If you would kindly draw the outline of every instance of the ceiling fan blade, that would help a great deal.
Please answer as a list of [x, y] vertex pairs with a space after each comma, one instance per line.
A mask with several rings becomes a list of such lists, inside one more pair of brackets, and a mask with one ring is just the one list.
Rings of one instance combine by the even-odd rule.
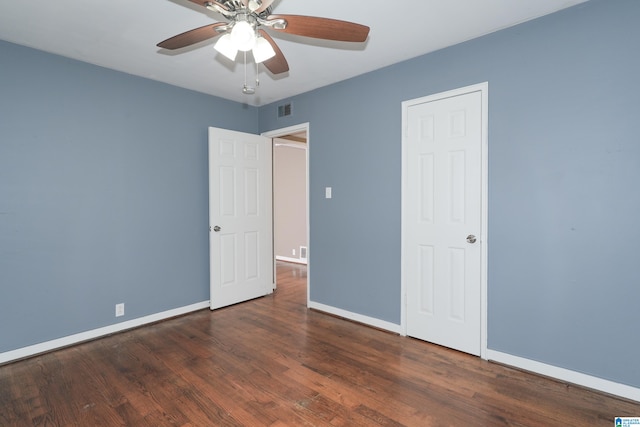
[[218, 27], [225, 26], [228, 24], [221, 22], [210, 24], [176, 35], [157, 44], [158, 47], [172, 50], [181, 48], [212, 38], [219, 36], [221, 33], [215, 30]]
[[367, 39], [369, 32], [369, 27], [363, 25], [350, 22], [326, 18], [296, 15], [270, 15], [266, 20], [284, 19], [287, 23], [286, 29], [282, 30], [272, 27], [273, 30], [279, 31], [291, 34], [315, 38], [330, 40], [352, 42], [363, 42]]
[[266, 31], [260, 29], [259, 31], [260, 35], [266, 39], [271, 45], [276, 53], [274, 57], [264, 61], [263, 64], [272, 74], [280, 74], [289, 71], [289, 66], [282, 52], [279, 48], [275, 42], [269, 35]]

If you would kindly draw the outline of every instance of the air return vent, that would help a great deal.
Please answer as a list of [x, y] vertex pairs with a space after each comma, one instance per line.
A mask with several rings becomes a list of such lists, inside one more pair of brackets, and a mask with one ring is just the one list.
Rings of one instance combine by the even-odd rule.
[[291, 103], [287, 103], [278, 106], [278, 118], [290, 116], [292, 113], [292, 107]]
[[307, 258], [307, 247], [300, 246], [299, 253], [299, 255], [300, 259], [306, 260]]

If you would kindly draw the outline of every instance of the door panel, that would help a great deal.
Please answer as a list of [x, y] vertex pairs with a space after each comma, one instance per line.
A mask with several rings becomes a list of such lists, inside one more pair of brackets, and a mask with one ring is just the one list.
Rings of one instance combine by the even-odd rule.
[[404, 201], [403, 206], [403, 261], [405, 272], [407, 334], [415, 337], [476, 355], [480, 355], [481, 337], [481, 244], [467, 242], [468, 235], [480, 236], [482, 232], [482, 92], [476, 91], [417, 104], [407, 107], [407, 137], [405, 141], [405, 164], [403, 192]]
[[222, 307], [271, 293], [273, 289], [271, 178], [271, 140], [261, 136], [214, 128], [209, 128], [209, 136], [210, 250], [210, 277], [211, 309]]

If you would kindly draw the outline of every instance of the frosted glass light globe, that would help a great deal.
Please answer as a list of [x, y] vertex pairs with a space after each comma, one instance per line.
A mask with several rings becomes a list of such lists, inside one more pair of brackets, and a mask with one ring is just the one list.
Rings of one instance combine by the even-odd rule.
[[243, 51], [249, 51], [254, 47], [256, 39], [255, 31], [253, 27], [248, 22], [244, 21], [240, 21], [235, 24], [231, 32], [231, 40], [235, 45], [238, 50]]

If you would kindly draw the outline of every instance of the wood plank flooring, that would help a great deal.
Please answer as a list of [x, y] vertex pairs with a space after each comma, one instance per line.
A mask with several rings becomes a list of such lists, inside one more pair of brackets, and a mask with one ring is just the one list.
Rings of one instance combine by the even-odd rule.
[[0, 367], [0, 426], [493, 426], [613, 426], [614, 416], [640, 416], [640, 404], [519, 371], [427, 343], [382, 331], [306, 309], [306, 267], [278, 262], [278, 290], [272, 295], [213, 312], [205, 310]]

